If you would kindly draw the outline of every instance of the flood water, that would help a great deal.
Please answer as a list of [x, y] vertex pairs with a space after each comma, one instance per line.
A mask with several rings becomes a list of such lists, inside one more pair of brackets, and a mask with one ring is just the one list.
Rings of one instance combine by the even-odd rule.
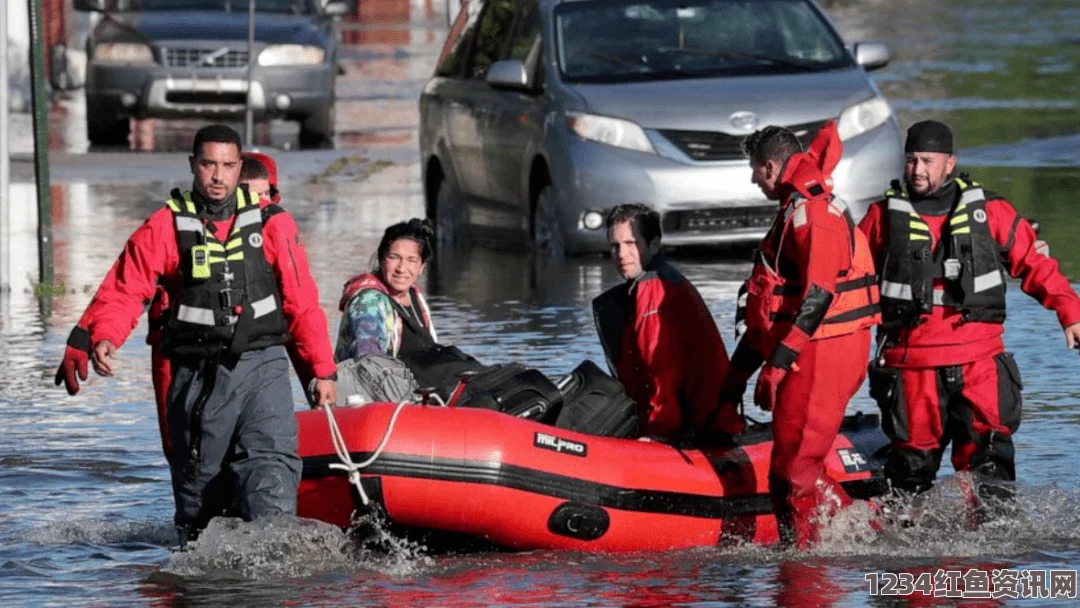
[[[822, 546], [809, 554], [750, 548], [628, 555], [592, 555], [552, 552], [432, 555], [422, 547], [389, 540], [390, 552], [370, 553], [352, 544], [340, 530], [311, 522], [266, 521], [245, 525], [217, 521], [193, 552], [173, 555], [172, 500], [151, 394], [145, 319], [119, 352], [115, 379], [92, 377], [74, 399], [52, 383], [66, 337], [127, 237], [188, 176], [180, 154], [174, 169], [126, 169], [124, 165], [56, 167], [54, 222], [56, 281], [65, 293], [42, 302], [31, 295], [36, 274], [32, 213], [17, 214], [14, 264], [17, 288], [0, 304], [0, 606], [709, 606], [997, 605], [999, 600], [871, 598], [865, 576], [876, 571], [919, 573], [941, 570], [1076, 570], [1080, 565], [1080, 441], [1080, 356], [1066, 350], [1055, 316], [1011, 285], [1006, 340], [1023, 373], [1025, 419], [1016, 441], [1021, 510], [1017, 518], [967, 530], [950, 468], [930, 500], [933, 524], [869, 535], [855, 522], [836, 522]], [[880, 39], [889, 43], [895, 60], [874, 75], [905, 126], [927, 117], [947, 120], [956, 128], [962, 166], [990, 189], [1005, 195], [1042, 226], [1042, 233], [1070, 277], [1080, 279], [1080, 246], [1075, 208], [1080, 172], [1080, 6], [1065, 0], [1018, 1], [836, 0], [826, 4], [847, 40]], [[384, 226], [423, 212], [416, 148], [416, 96], [440, 48], [446, 19], [422, 4], [380, 18], [400, 25], [363, 25], [348, 35], [347, 75], [339, 81], [338, 151], [281, 154], [285, 203], [300, 225], [332, 334], [336, 335], [340, 287], [349, 276], [368, 267]], [[438, 256], [425, 279], [440, 336], [490, 362], [521, 361], [553, 374], [566, 373], [584, 358], [602, 361], [588, 308], [590, 299], [619, 280], [606, 259], [536, 261], [523, 254], [479, 247]], [[737, 284], [749, 271], [746, 253], [705, 253], [677, 256], [674, 261], [696, 283], [730, 341]], [[54, 126], [55, 151], [81, 154], [79, 114], [77, 95], [61, 104], [64, 114]], [[180, 153], [190, 141], [190, 124], [154, 124], [151, 149]], [[264, 128], [261, 143], [283, 148], [295, 134], [284, 124]], [[33, 192], [26, 183], [13, 185], [15, 204], [33, 210]], [[852, 412], [876, 410], [864, 389], [851, 404]], [[131, 154], [131, 167], [145, 163], [145, 155]], [[1051, 600], [1013, 600], [1033, 607]]]

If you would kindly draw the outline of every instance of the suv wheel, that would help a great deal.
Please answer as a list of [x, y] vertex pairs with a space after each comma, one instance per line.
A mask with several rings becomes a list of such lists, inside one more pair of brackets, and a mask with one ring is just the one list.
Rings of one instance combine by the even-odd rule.
[[332, 101], [326, 105], [301, 119], [299, 139], [300, 147], [306, 149], [332, 149], [335, 117], [334, 102]]
[[88, 107], [87, 116], [87, 135], [90, 144], [96, 146], [127, 146], [129, 142], [130, 128], [130, 120], [126, 117], [122, 119], [113, 119], [100, 116]]
[[560, 256], [564, 254], [565, 246], [562, 228], [555, 205], [555, 198], [552, 186], [548, 184], [543, 187], [538, 194], [535, 202], [532, 223], [533, 248], [535, 252], [551, 256]]
[[463, 242], [465, 229], [468, 225], [467, 216], [467, 209], [460, 193], [449, 177], [444, 177], [439, 184], [435, 202], [434, 219], [436, 227], [436, 240], [440, 246], [447, 246]]

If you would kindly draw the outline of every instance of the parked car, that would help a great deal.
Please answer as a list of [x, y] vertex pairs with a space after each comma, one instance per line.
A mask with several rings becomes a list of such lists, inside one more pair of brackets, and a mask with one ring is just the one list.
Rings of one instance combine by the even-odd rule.
[[426, 83], [420, 102], [420, 146], [428, 216], [434, 219], [443, 239], [454, 239], [466, 229], [513, 231], [529, 235], [535, 248], [584, 252], [607, 250], [603, 225], [606, 211], [620, 202], [646, 202], [663, 214], [664, 242], [670, 245], [750, 243], [761, 239], [776, 211], [753, 184], [740, 144], [748, 133], [768, 125], [787, 126], [806, 143], [827, 119], [837, 118], [846, 153], [834, 174], [837, 194], [860, 214], [902, 169], [901, 141], [895, 116], [866, 71], [887, 65], [890, 53], [881, 43], [865, 42], [846, 48], [824, 11], [812, 0], [470, 0], [452, 26], [433, 77]]
[[244, 116], [249, 96], [255, 120], [284, 118], [299, 121], [301, 147], [329, 147], [333, 140], [337, 43], [332, 27], [332, 16], [345, 13], [349, 7], [341, 0], [256, 0], [255, 38], [252, 83], [248, 92], [248, 0], [75, 0], [76, 10], [101, 12], [103, 17], [91, 31], [87, 45], [88, 64], [86, 85], [87, 129], [91, 145], [124, 144], [129, 134], [129, 117], [237, 119]]

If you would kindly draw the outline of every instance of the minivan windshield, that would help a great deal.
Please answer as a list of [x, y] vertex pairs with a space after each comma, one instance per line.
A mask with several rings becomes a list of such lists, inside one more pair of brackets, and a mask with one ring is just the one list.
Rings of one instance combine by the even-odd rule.
[[[172, 10], [195, 11], [225, 11], [246, 12], [248, 8], [248, 0], [116, 0], [114, 10], [125, 11], [167, 11]], [[264, 13], [310, 14], [313, 10], [312, 0], [256, 0], [256, 12]]]
[[620, 82], [733, 75], [749, 75], [830, 70], [854, 65], [839, 38], [814, 7], [806, 0], [588, 0], [561, 3], [554, 13], [558, 62], [563, 79], [569, 82]]

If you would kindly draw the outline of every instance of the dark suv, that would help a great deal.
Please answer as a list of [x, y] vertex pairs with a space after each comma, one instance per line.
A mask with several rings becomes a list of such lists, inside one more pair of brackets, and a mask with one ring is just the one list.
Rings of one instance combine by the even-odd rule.
[[86, 90], [88, 138], [93, 145], [123, 144], [129, 135], [129, 117], [237, 119], [244, 116], [249, 95], [255, 120], [281, 118], [299, 121], [301, 147], [328, 147], [332, 144], [337, 45], [332, 18], [349, 10], [341, 0], [256, 0], [254, 63], [250, 93], [248, 89], [248, 0], [75, 0], [76, 10], [101, 12], [102, 16], [89, 35]]

